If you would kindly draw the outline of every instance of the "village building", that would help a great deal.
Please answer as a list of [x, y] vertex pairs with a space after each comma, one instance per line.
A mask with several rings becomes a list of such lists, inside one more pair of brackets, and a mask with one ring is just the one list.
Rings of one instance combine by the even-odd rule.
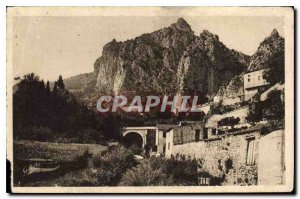
[[264, 88], [269, 84], [264, 77], [264, 71], [267, 69], [261, 69], [259, 70], [253, 71], [245, 73], [244, 76], [244, 100], [247, 101], [253, 97], [254, 95], [258, 93], [259, 89]]
[[156, 129], [156, 142], [155, 142], [157, 150], [157, 154], [161, 155], [165, 154], [166, 150], [166, 138], [167, 132], [171, 129], [179, 127], [177, 126], [179, 125], [167, 124], [157, 124]]

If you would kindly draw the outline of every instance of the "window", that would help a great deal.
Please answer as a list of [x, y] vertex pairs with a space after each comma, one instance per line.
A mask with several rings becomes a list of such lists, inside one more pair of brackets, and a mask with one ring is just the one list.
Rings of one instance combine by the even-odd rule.
[[212, 129], [212, 135], [216, 135], [216, 129]]
[[260, 76], [258, 76], [258, 80], [260, 80]]
[[248, 82], [250, 82], [250, 78], [248, 78]]
[[253, 138], [249, 139], [246, 141], [248, 142], [247, 145], [247, 154], [246, 165], [254, 165], [255, 163], [254, 156], [255, 146], [255, 142], [254, 144], [255, 139]]
[[163, 138], [166, 138], [166, 132], [164, 130], [163, 134]]
[[152, 149], [153, 152], [157, 152], [157, 146], [153, 146]]
[[203, 139], [208, 139], [208, 132], [206, 131], [204, 131], [203, 135]]
[[195, 131], [195, 140], [197, 143], [200, 139], [200, 131], [201, 130], [197, 129]]

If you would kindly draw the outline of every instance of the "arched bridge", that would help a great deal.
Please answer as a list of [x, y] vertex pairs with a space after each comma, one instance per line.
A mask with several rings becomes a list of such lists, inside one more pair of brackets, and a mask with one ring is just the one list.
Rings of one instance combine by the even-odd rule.
[[147, 143], [147, 135], [149, 131], [156, 131], [157, 134], [156, 128], [157, 129], [155, 126], [149, 127], [149, 126], [147, 127], [127, 127], [123, 128], [123, 132], [122, 132], [124, 140], [128, 145], [135, 144], [140, 147], [144, 148]]

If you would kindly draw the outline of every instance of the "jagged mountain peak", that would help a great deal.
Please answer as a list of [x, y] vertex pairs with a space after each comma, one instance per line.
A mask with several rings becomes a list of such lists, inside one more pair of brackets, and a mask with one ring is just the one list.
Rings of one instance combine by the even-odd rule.
[[218, 41], [219, 41], [219, 39], [218, 35], [214, 34], [207, 30], [203, 30], [203, 31], [204, 32], [200, 33], [200, 37], [203, 38], [210, 39], [214, 39]]
[[266, 37], [262, 43], [261, 42], [260, 46], [264, 44], [268, 44], [274, 42], [276, 42], [283, 39], [279, 34], [277, 30], [278, 29], [273, 29], [273, 30], [270, 35], [271, 36]]
[[280, 36], [276, 28], [274, 28], [271, 34], [272, 37], [279, 37]]
[[171, 27], [175, 27], [180, 30], [188, 32], [192, 32], [192, 30], [190, 26], [186, 21], [186, 20], [182, 18], [178, 18], [177, 22], [171, 25]]
[[266, 68], [271, 67], [273, 67], [273, 60], [276, 60], [278, 57], [283, 56], [284, 58], [284, 38], [279, 35], [278, 30], [274, 29], [269, 37], [265, 38], [260, 44], [256, 52], [252, 55], [250, 63], [248, 68], [248, 72], [249, 72]]

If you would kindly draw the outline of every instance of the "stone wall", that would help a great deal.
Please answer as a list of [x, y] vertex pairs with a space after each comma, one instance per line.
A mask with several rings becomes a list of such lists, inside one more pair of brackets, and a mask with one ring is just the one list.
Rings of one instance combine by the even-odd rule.
[[[180, 126], [177, 128], [173, 129], [173, 140], [174, 144], [183, 144], [197, 141], [197, 137], [200, 140], [204, 139], [203, 138], [203, 132], [204, 130], [202, 125], [198, 124], [192, 124], [190, 125], [184, 126]], [[197, 130], [198, 132], [198, 136], [196, 136]]]
[[183, 144], [172, 144], [172, 137], [173, 131], [168, 134], [166, 142], [170, 145], [169, 150], [166, 151], [166, 157], [176, 156], [180, 154], [192, 159], [194, 158], [198, 160], [201, 172], [207, 172], [212, 176], [222, 178], [222, 185], [233, 185], [282, 184], [284, 177], [284, 130], [274, 131], [262, 137], [258, 128], [252, 128], [251, 131], [243, 130], [236, 133], [221, 136], [205, 141], [194, 142]]
[[[256, 131], [245, 134], [225, 136], [222, 138], [218, 138], [214, 140], [188, 143], [187, 144], [175, 145], [176, 144], [170, 146], [171, 150], [169, 153], [169, 158], [171, 155], [176, 156], [177, 154], [181, 154], [187, 156], [187, 158], [196, 158], [200, 163], [201, 170], [207, 172], [213, 176], [219, 177], [226, 176], [222, 184], [232, 184], [249, 185], [257, 183], [257, 171], [256, 166], [258, 155], [258, 142], [260, 135], [259, 131]], [[247, 166], [246, 162], [247, 158], [247, 154], [249, 140], [253, 140], [254, 142], [252, 150], [253, 150], [253, 157], [254, 159], [253, 164]]]

